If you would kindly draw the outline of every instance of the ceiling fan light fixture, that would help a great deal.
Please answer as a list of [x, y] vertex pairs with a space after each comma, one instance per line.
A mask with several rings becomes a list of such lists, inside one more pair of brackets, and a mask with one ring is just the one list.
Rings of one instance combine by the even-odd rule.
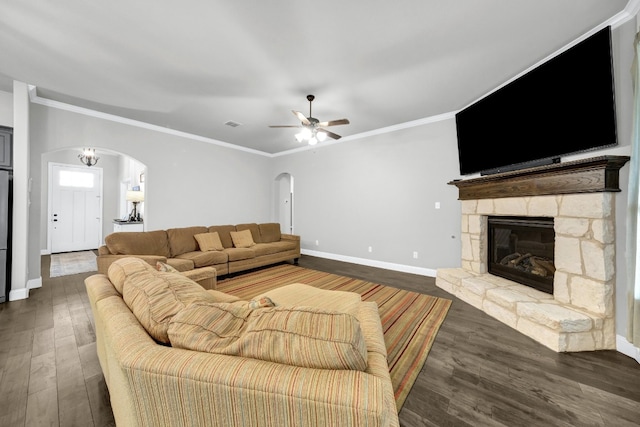
[[303, 134], [302, 133], [302, 132], [295, 134], [296, 141], [300, 143], [303, 142], [304, 138]]
[[319, 142], [322, 142], [326, 140], [327, 136], [327, 135], [325, 132], [319, 131], [316, 133], [316, 137]]
[[318, 141], [318, 139], [314, 136], [310, 138], [308, 142], [310, 146], [311, 145], [315, 145]]

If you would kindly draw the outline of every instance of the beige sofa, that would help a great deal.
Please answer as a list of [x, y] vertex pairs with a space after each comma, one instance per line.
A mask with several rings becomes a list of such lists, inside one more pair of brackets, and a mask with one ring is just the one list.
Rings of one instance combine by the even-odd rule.
[[[155, 266], [157, 262], [166, 263], [179, 271], [186, 271], [206, 267], [215, 268], [218, 276], [290, 260], [297, 262], [300, 256], [300, 236], [281, 233], [279, 223], [246, 223], [248, 224], [186, 227], [142, 232], [118, 232], [108, 235], [105, 239], [105, 244], [98, 249], [97, 265], [99, 273], [106, 274], [111, 263], [123, 257], [134, 256], [142, 259]], [[215, 249], [204, 250], [196, 239], [213, 232], [218, 236], [221, 246]], [[249, 247], [237, 247], [232, 237], [243, 232], [250, 233], [251, 240]]]
[[[397, 411], [386, 358], [386, 350], [377, 304], [363, 301], [357, 293], [323, 290], [300, 284], [288, 285], [258, 296], [249, 302], [215, 290], [205, 290], [181, 274], [159, 272], [138, 258], [125, 258], [112, 263], [107, 275], [97, 274], [86, 279], [85, 283], [94, 317], [98, 357], [109, 391], [114, 416], [118, 426], [341, 426], [399, 426]], [[263, 305], [266, 300], [276, 307], [255, 307], [256, 301]]]

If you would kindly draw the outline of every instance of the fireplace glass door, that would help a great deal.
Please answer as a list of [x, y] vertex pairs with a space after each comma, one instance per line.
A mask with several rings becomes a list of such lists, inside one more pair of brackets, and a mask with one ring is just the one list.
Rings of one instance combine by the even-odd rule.
[[554, 252], [555, 236], [553, 218], [541, 217], [488, 217], [488, 259], [489, 273], [511, 280], [547, 293], [553, 294], [553, 280], [555, 271], [554, 260]]

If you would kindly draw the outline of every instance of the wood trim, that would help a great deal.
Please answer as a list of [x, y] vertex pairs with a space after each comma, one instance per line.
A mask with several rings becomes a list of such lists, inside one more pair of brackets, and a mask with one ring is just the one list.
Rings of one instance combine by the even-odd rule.
[[525, 169], [465, 180], [454, 180], [447, 184], [457, 186], [459, 191], [459, 200], [465, 200], [550, 195], [580, 193], [605, 192], [619, 192], [619, 169], [629, 161], [630, 157], [626, 156], [601, 156], [592, 158]]

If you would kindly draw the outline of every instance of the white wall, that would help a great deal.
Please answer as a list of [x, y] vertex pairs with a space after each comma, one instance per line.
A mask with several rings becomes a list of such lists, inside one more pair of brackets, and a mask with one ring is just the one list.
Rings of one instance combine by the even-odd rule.
[[[294, 220], [296, 233], [301, 235], [302, 249], [375, 263], [388, 263], [428, 270], [460, 266], [460, 204], [457, 200], [457, 188], [446, 183], [458, 177], [458, 167], [455, 122], [451, 119], [344, 143], [326, 146], [275, 158], [273, 162], [272, 179], [286, 171], [294, 177]], [[413, 252], [418, 252], [418, 259], [413, 258]], [[440, 209], [435, 208], [436, 202], [440, 203]]]
[[265, 177], [269, 176], [269, 158], [158, 132], [32, 103], [30, 113], [32, 174], [33, 182], [31, 211], [37, 213], [37, 219], [30, 220], [29, 258], [30, 276], [40, 277], [40, 261], [41, 237], [46, 231], [41, 223], [41, 212], [47, 208], [42, 201], [42, 155], [53, 151], [75, 149], [82, 146], [111, 150], [131, 157], [146, 165], [145, 223], [148, 230], [197, 225], [234, 224], [248, 222], [265, 222], [270, 220], [271, 184]]

